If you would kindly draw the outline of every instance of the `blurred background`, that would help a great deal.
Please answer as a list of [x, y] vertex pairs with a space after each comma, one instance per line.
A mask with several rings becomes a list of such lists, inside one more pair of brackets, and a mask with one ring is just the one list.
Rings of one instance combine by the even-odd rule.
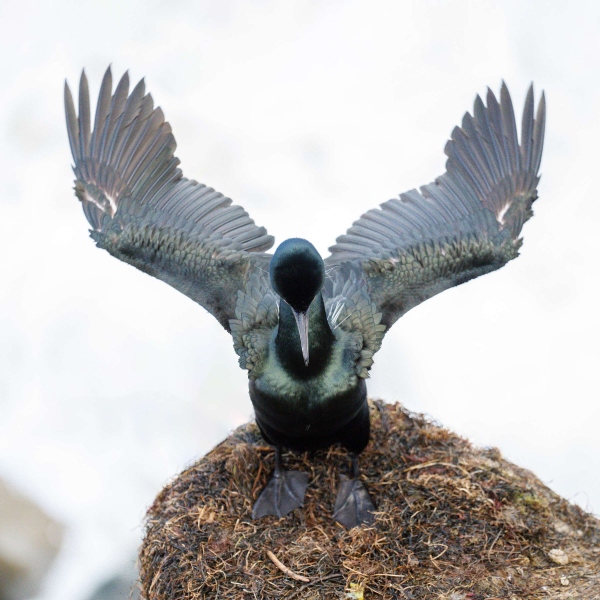
[[[423, 412], [478, 444], [498, 447], [509, 459], [532, 470], [554, 490], [591, 511], [600, 512], [600, 387], [598, 234], [600, 202], [594, 181], [600, 157], [600, 3], [508, 0], [504, 2], [255, 0], [5, 1], [0, 4], [0, 47], [3, 57], [0, 108], [0, 475], [20, 514], [37, 506], [39, 526], [21, 560], [35, 582], [10, 593], [47, 600], [83, 600], [118, 587], [117, 574], [129, 586], [145, 511], [165, 482], [252, 416], [245, 372], [239, 369], [230, 338], [203, 309], [165, 285], [97, 250], [87, 234], [87, 223], [74, 194], [62, 102], [64, 78], [76, 89], [81, 68], [86, 67], [93, 99], [109, 62], [116, 78], [129, 68], [133, 84], [142, 76], [173, 128], [184, 173], [229, 195], [281, 241], [291, 236], [308, 237], [322, 253], [364, 212], [399, 193], [427, 183], [444, 171], [443, 147], [451, 131], [488, 85], [497, 93], [503, 78], [509, 86], [519, 118], [529, 82], [548, 95], [548, 123], [536, 215], [525, 227], [521, 257], [499, 271], [438, 296], [406, 315], [386, 338], [372, 371], [369, 394]], [[58, 555], [41, 587], [36, 583], [58, 548]]]

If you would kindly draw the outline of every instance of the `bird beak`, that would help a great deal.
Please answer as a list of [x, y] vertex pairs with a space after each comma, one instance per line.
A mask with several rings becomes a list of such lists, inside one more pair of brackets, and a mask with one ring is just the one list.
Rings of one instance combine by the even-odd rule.
[[301, 343], [301, 347], [304, 361], [307, 367], [309, 363], [308, 329], [308, 316], [306, 312], [297, 312], [292, 309], [297, 325]]

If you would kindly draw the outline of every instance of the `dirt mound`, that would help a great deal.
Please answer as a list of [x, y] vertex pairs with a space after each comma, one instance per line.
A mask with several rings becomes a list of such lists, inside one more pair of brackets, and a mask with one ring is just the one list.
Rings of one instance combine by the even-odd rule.
[[142, 597], [148, 600], [272, 598], [301, 599], [312, 598], [482, 600], [568, 599], [587, 600], [600, 599], [600, 521], [548, 489], [530, 472], [505, 461], [496, 449], [481, 449], [436, 424], [399, 406], [376, 401], [371, 404], [372, 438], [360, 461], [363, 478], [378, 508], [375, 526], [346, 530], [330, 519], [341, 474], [350, 472], [347, 453], [338, 447], [310, 454], [283, 453], [284, 466], [311, 474], [304, 507], [281, 519], [269, 517], [253, 522], [251, 507], [273, 468], [273, 450], [264, 443], [254, 422], [242, 427], [197, 463], [183, 472], [159, 494], [147, 515], [145, 538], [140, 551]]

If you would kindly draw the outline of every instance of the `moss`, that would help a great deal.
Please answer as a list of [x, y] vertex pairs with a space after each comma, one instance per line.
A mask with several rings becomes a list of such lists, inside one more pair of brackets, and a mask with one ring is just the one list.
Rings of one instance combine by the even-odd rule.
[[549, 507], [549, 503], [546, 498], [538, 496], [531, 492], [524, 492], [518, 491], [514, 497], [514, 501], [517, 506], [530, 509], [536, 511], [546, 511]]

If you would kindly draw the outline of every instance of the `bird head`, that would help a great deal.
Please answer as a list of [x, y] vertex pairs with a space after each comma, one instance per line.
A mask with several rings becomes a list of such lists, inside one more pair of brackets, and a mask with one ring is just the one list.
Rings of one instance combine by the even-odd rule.
[[308, 241], [298, 238], [292, 238], [283, 242], [277, 249], [270, 262], [270, 276], [272, 288], [291, 308], [297, 323], [304, 361], [307, 366], [309, 357], [308, 346], [308, 311], [312, 302], [323, 287], [325, 272], [323, 260], [314, 246]]

